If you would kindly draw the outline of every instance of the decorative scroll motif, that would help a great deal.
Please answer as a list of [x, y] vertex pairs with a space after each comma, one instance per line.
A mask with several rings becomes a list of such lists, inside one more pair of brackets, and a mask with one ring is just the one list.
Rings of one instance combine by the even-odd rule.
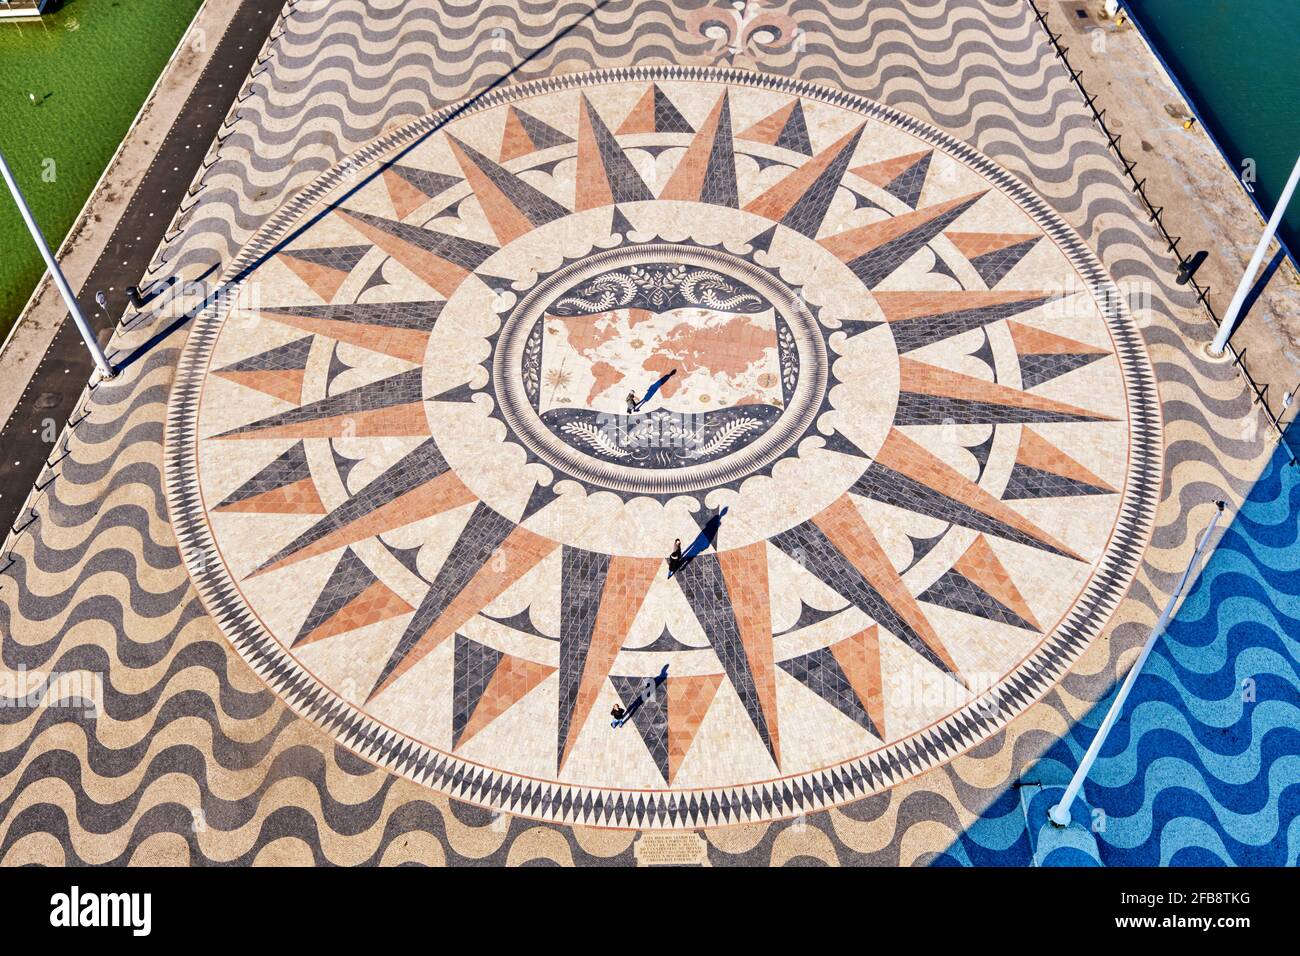
[[570, 316], [626, 308], [641, 308], [660, 311], [677, 306], [699, 306], [719, 311], [743, 313], [762, 310], [770, 306], [766, 299], [744, 284], [709, 270], [691, 269], [679, 264], [656, 263], [643, 266], [633, 266], [599, 275], [559, 298], [550, 308], [552, 314]]
[[781, 408], [764, 405], [748, 405], [687, 415], [663, 409], [627, 416], [580, 409], [553, 409], [542, 416], [544, 422], [557, 434], [576, 447], [600, 459], [641, 468], [681, 467], [716, 460], [734, 451], [767, 429], [781, 414]]

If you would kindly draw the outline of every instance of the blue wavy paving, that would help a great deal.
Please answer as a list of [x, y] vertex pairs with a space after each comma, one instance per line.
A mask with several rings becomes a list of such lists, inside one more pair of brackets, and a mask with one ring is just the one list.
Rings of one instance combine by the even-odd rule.
[[[1107, 866], [1295, 866], [1300, 853], [1300, 470], [1281, 448], [1263, 472], [1146, 665], [1084, 788], [1084, 799], [1073, 808], [1076, 821], [1098, 811], [1105, 813], [1105, 827], [1096, 834], [1101, 861]], [[939, 865], [1033, 865], [1034, 856], [1019, 788], [1011, 787], [935, 862]], [[1114, 690], [1025, 774], [1025, 780], [1066, 781], [1113, 699]], [[1053, 854], [1039, 865], [1076, 862]], [[1300, 428], [1290, 428], [1288, 438], [1294, 443]]]

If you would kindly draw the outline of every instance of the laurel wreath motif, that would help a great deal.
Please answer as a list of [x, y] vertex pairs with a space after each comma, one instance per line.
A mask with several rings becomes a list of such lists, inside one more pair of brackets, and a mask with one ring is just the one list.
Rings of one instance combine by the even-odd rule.
[[628, 457], [631, 453], [615, 444], [604, 431], [587, 422], [566, 422], [561, 427], [562, 431], [596, 451], [609, 457], [621, 459]]
[[733, 444], [747, 433], [762, 426], [762, 422], [752, 418], [738, 418], [719, 429], [712, 439], [703, 445], [685, 450], [685, 456], [695, 458], [706, 457], [728, 449]]

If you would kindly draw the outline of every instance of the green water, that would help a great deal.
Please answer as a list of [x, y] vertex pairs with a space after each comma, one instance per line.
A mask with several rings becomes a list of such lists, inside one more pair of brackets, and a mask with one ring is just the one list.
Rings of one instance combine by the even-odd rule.
[[[1300, 151], [1300, 0], [1124, 0], [1183, 86], [1239, 174], [1245, 159], [1254, 158], [1257, 176], [1254, 194], [1267, 215], [1271, 212]], [[1294, 256], [1300, 257], [1300, 195], [1292, 202], [1280, 232]]]
[[[61, 243], [198, 8], [202, 0], [66, 0], [60, 10], [37, 21], [0, 21], [0, 145], [52, 249]], [[0, 342], [4, 337], [45, 270], [8, 191], [0, 184]]]

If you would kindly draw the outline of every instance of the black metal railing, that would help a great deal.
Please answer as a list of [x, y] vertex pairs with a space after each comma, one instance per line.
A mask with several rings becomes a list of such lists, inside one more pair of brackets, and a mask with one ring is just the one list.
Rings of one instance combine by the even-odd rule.
[[[1163, 207], [1155, 205], [1147, 194], [1145, 178], [1139, 179], [1136, 174], [1136, 163], [1126, 158], [1120, 147], [1121, 135], [1112, 133], [1105, 121], [1105, 107], [1099, 110], [1096, 104], [1097, 96], [1088, 92], [1082, 81], [1082, 73], [1070, 64], [1067, 48], [1061, 44], [1061, 35], [1052, 31], [1045, 15], [1033, 0], [1026, 1], [1070, 78], [1080, 93], [1087, 107], [1131, 184], [1132, 191], [1136, 193], [1147, 211], [1149, 220], [1156, 228], [1171, 254], [1175, 256], [1181, 269], [1188, 263], [1178, 248], [1182, 237], [1173, 236], [1163, 222]], [[1245, 348], [1240, 353], [1230, 341], [1227, 346], [1233, 361], [1254, 396], [1254, 404], [1260, 405], [1278, 435], [1279, 440], [1291, 454], [1291, 465], [1297, 464], [1297, 456], [1286, 441], [1283, 425], [1268, 403], [1267, 397], [1268, 385], [1259, 386], [1244, 362]], [[1220, 320], [1208, 296], [1211, 287], [1201, 285], [1189, 271], [1187, 282], [1195, 292], [1197, 298], [1216, 327], [1220, 326]]]

